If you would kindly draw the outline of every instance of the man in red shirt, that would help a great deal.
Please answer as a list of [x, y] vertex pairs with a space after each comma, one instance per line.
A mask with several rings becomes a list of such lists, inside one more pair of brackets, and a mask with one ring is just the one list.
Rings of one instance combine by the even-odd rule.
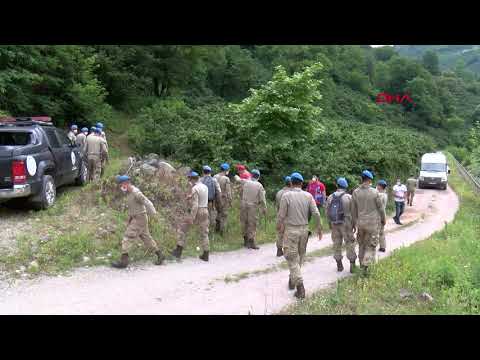
[[307, 190], [314, 197], [316, 204], [319, 209], [323, 207], [326, 199], [326, 189], [325, 185], [321, 182], [319, 181], [318, 176], [314, 175], [309, 183]]
[[240, 178], [243, 179], [247, 180], [251, 179], [252, 176], [251, 176], [250, 172], [247, 171], [244, 165], [237, 165], [237, 171], [238, 173]]

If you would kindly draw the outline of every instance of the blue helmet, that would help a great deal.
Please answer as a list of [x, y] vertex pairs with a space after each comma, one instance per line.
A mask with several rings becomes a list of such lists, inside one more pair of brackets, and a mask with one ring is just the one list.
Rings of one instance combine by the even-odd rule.
[[345, 189], [348, 188], [348, 184], [347, 180], [343, 177], [341, 177], [337, 179], [337, 185], [341, 188]]
[[104, 126], [103, 123], [99, 122], [96, 124], [97, 129], [98, 128], [103, 129]]
[[257, 177], [260, 177], [260, 171], [257, 169], [253, 169], [251, 172], [251, 174]]
[[292, 181], [297, 180], [303, 182], [304, 180], [303, 176], [299, 173], [297, 172], [295, 172], [290, 175]]
[[118, 175], [116, 178], [116, 182], [119, 184], [124, 183], [122, 182], [130, 181], [130, 177], [126, 175]]
[[190, 171], [187, 175], [187, 177], [198, 177], [199, 175], [198, 173], [192, 170], [193, 171]]
[[365, 169], [362, 173], [362, 177], [366, 177], [372, 179], [373, 181], [373, 175], [370, 171], [366, 170]]
[[78, 128], [78, 126], [74, 124], [75, 125], [71, 125], [71, 130], [77, 130]]
[[88, 132], [88, 128], [85, 127], [81, 129], [81, 132]]
[[382, 179], [383, 180], [379, 180], [377, 184], [382, 186], [387, 187], [388, 185], [386, 181]]
[[228, 163], [224, 163], [220, 165], [221, 170], [226, 171], [230, 169], [230, 167]]
[[96, 127], [94, 131], [96, 132], [94, 133], [100, 134], [102, 130], [100, 128]]
[[211, 172], [212, 170], [208, 165], [204, 165], [206, 166], [203, 166], [203, 171], [206, 172]]
[[287, 184], [291, 182], [291, 177], [290, 176], [286, 176], [284, 179], [285, 183], [287, 183]]

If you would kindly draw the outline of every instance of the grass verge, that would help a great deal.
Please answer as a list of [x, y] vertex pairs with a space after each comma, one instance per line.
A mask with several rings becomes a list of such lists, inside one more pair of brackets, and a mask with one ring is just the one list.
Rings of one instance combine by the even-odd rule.
[[[443, 230], [434, 234], [429, 239], [395, 251], [391, 256], [375, 265], [369, 278], [363, 278], [356, 276], [340, 280], [333, 288], [318, 292], [304, 301], [296, 304], [284, 310], [282, 314], [456, 314], [478, 314], [480, 310], [480, 243], [477, 238], [480, 228], [480, 201], [468, 183], [463, 180], [450, 160], [452, 170], [449, 181], [460, 199], [460, 208], [453, 222]], [[430, 294], [433, 299], [427, 300], [423, 293]]]

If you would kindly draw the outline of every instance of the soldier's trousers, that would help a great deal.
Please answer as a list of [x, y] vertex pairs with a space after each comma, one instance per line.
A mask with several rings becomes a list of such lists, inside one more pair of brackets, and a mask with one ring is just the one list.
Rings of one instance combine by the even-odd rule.
[[285, 233], [283, 246], [284, 256], [288, 264], [290, 272], [290, 279], [295, 286], [299, 282], [303, 282], [300, 268], [304, 260], [308, 239], [308, 225], [294, 226], [290, 225], [286, 225], [285, 229]]
[[240, 219], [242, 232], [243, 236], [245, 236], [249, 239], [255, 240], [256, 234], [256, 230], [258, 218], [257, 211], [257, 205], [253, 205], [242, 203], [240, 211]]
[[155, 251], [159, 250], [157, 245], [151, 236], [148, 227], [148, 217], [145, 213], [130, 217], [128, 221], [127, 228], [124, 235], [122, 242], [122, 253], [128, 253], [135, 241], [139, 238], [141, 239], [146, 247], [151, 250]]
[[331, 224], [331, 235], [333, 243], [334, 255], [334, 260], [342, 260], [342, 244], [345, 243], [346, 251], [346, 256], [350, 262], [354, 262], [357, 257], [355, 250], [355, 240], [353, 232], [352, 225], [348, 223], [343, 224]]
[[415, 195], [415, 191], [407, 191], [407, 204], [412, 206], [413, 204], [413, 199]]
[[210, 226], [215, 226], [216, 223], [217, 211], [215, 204], [215, 201], [208, 201], [208, 210], [209, 222]]
[[[196, 218], [194, 220], [193, 225], [198, 225], [200, 232], [202, 251], [209, 251], [209, 236], [208, 238], [209, 230], [209, 216], [207, 208], [199, 208], [197, 212]], [[192, 225], [185, 222], [183, 222], [180, 226], [177, 233], [178, 237], [177, 241], [177, 245], [184, 248], [186, 244], [186, 236]]]
[[90, 154], [89, 153], [88, 158], [89, 182], [90, 181], [95, 181], [99, 179], [101, 171], [101, 160], [99, 155], [94, 155]]
[[385, 235], [384, 226], [380, 224], [379, 227], [379, 247], [383, 249], [386, 249], [386, 242]]
[[217, 221], [220, 232], [224, 232], [226, 228], [228, 217], [228, 210], [229, 208], [228, 203], [224, 202], [218, 206], [217, 209]]
[[379, 227], [380, 224], [376, 223], [369, 223], [365, 224], [359, 224], [357, 231], [357, 239], [359, 247], [359, 259], [360, 265], [368, 266], [372, 264], [375, 260], [376, 250], [377, 244], [378, 246]]

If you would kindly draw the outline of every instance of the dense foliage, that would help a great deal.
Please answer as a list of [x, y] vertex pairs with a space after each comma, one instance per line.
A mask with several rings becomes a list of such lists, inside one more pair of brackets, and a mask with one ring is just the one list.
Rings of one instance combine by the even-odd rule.
[[[129, 139], [139, 153], [157, 152], [194, 166], [206, 163], [217, 164], [223, 161], [240, 161], [258, 167], [268, 176], [268, 181], [279, 181], [284, 174], [294, 169], [316, 172], [330, 182], [335, 175], [356, 175], [361, 167], [370, 166], [381, 176], [393, 176], [395, 172], [406, 172], [415, 167], [418, 156], [424, 151], [447, 146], [459, 154], [467, 142], [472, 124], [479, 119], [480, 83], [469, 71], [467, 63], [459, 63], [450, 71], [442, 71], [442, 53], [423, 51], [418, 59], [401, 57], [392, 47], [375, 48], [352, 45], [262, 45], [196, 46], [156, 45], [22, 46], [0, 46], [0, 111], [14, 115], [45, 114], [53, 116], [59, 124], [85, 120], [104, 120], [110, 128], [116, 126], [111, 107], [135, 115], [135, 124], [130, 128]], [[410, 95], [414, 103], [376, 103], [377, 95], [382, 92], [397, 96]]]

